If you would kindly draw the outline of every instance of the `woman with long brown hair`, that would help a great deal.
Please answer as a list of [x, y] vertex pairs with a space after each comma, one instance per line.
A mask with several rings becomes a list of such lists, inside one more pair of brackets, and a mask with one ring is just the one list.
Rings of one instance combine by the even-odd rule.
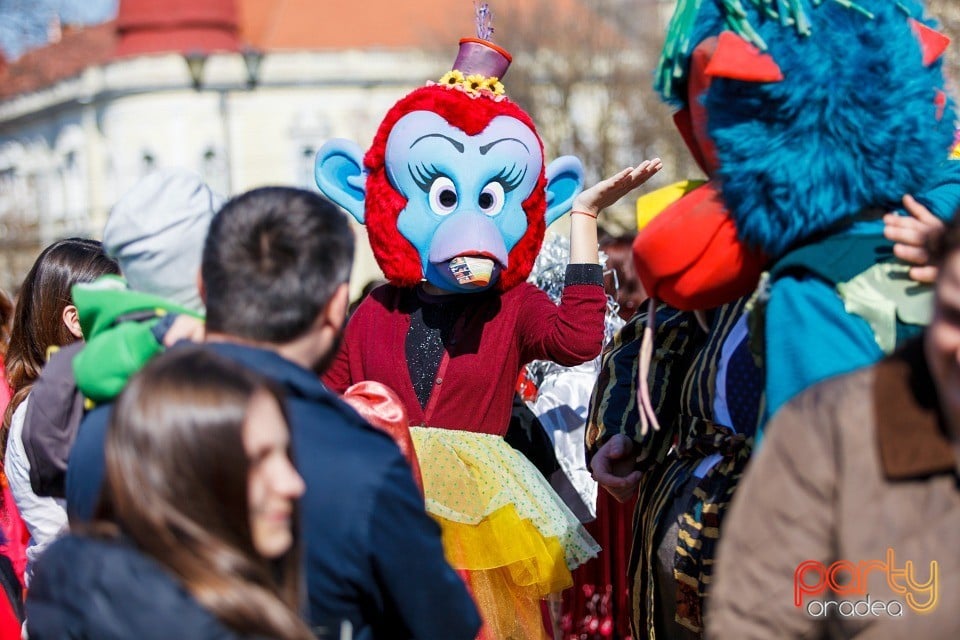
[[67, 517], [61, 501], [35, 495], [30, 483], [30, 465], [21, 437], [28, 404], [28, 396], [45, 363], [50, 350], [68, 345], [83, 338], [76, 307], [72, 304], [71, 289], [77, 283], [91, 282], [102, 275], [119, 273], [119, 266], [104, 253], [101, 243], [90, 239], [71, 238], [55, 242], [41, 252], [25, 279], [19, 294], [5, 360], [5, 372], [13, 395], [5, 411], [0, 433], [0, 458], [16, 505], [29, 530], [30, 540], [27, 550], [27, 562], [32, 562], [48, 543], [54, 539], [66, 525]]
[[291, 463], [289, 430], [279, 393], [262, 377], [239, 367], [198, 346], [182, 346], [158, 357], [133, 378], [114, 405], [105, 446], [106, 482], [97, 520], [89, 536], [70, 535], [54, 543], [37, 564], [27, 604], [27, 626], [32, 640], [67, 637], [106, 640], [125, 638], [226, 638], [250, 636], [300, 640], [314, 637], [298, 615], [301, 589], [295, 505], [305, 486]]
[[5, 360], [7, 380], [13, 392], [13, 396], [4, 414], [3, 422], [5, 443], [12, 416], [25, 399], [44, 364], [50, 347], [62, 347], [82, 338], [76, 310], [72, 303], [71, 289], [74, 284], [92, 281], [104, 274], [119, 274], [118, 264], [106, 255], [100, 242], [81, 238], [69, 238], [51, 244], [40, 254], [23, 282], [16, 307]]

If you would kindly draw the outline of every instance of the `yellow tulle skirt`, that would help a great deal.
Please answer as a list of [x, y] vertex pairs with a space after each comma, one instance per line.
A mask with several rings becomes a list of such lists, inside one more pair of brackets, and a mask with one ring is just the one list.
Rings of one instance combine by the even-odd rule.
[[539, 603], [542, 598], [572, 586], [571, 570], [597, 555], [599, 547], [534, 466], [499, 436], [444, 429], [412, 427], [410, 431], [421, 468], [427, 510], [440, 524], [446, 559], [463, 575], [475, 598], [484, 620], [484, 630], [480, 637], [502, 640], [545, 638]]

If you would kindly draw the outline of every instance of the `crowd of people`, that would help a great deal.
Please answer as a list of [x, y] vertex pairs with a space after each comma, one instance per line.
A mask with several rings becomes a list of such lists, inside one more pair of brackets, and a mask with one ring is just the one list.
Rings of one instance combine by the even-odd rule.
[[[315, 170], [319, 191], [261, 186], [224, 201], [191, 171], [170, 168], [148, 174], [114, 205], [100, 241], [69, 237], [43, 249], [11, 302], [1, 295], [0, 638], [212, 638], [497, 640], [960, 637], [960, 573], [948, 543], [960, 517], [960, 162], [948, 158], [955, 117], [938, 61], [946, 45], [923, 16], [921, 0], [842, 2], [783, 0], [764, 9], [680, 0], [656, 81], [662, 95], [680, 106], [676, 122], [709, 181], [672, 186], [655, 211], [639, 211], [637, 236], [602, 237], [602, 211], [661, 171], [660, 159], [642, 161], [586, 188], [581, 161], [565, 155], [548, 163], [535, 125], [500, 84], [511, 56], [484, 37], [463, 39], [452, 71], [401, 98], [387, 113], [366, 153], [350, 140], [330, 140], [318, 153]], [[385, 280], [348, 299], [355, 238], [344, 210], [365, 226]], [[898, 78], [912, 90], [857, 101], [817, 75], [859, 86]], [[546, 225], [570, 213], [569, 241], [544, 243]], [[897, 157], [896, 163], [863, 150], [878, 140]]]
[[[340, 397], [318, 378], [338, 355], [349, 306], [348, 285], [355, 240], [343, 213], [319, 195], [291, 188], [260, 188], [222, 203], [195, 174], [174, 169], [148, 175], [114, 207], [101, 242], [76, 238], [59, 241], [42, 251], [19, 291], [5, 356], [10, 395], [5, 422], [5, 523], [21, 522], [26, 527], [5, 526], [4, 568], [10, 612], [4, 633], [23, 625], [30, 638], [231, 637], [474, 638], [481, 624], [473, 597], [445, 557], [438, 527], [426, 511], [410, 448], [403, 452], [386, 431], [374, 427], [384, 410]], [[646, 165], [584, 192], [582, 208], [601, 208], [650, 175]], [[152, 224], [151, 229], [132, 228], [131, 207]]]
[[[395, 393], [349, 404], [318, 377], [336, 360], [348, 312], [347, 285], [354, 239], [343, 214], [320, 196], [291, 188], [259, 188], [221, 205], [197, 176], [176, 169], [150, 175], [117, 205], [105, 232], [106, 245], [87, 239], [61, 240], [42, 251], [19, 292], [5, 357], [10, 397], [6, 409], [3, 573], [9, 601], [4, 624], [33, 638], [310, 637], [474, 638], [482, 622], [466, 582], [448, 563], [439, 529], [424, 507], [415, 447], [396, 447], [411, 422]], [[860, 557], [885, 544], [935, 549], [950, 529], [949, 505], [958, 498], [951, 480], [901, 491], [884, 480], [884, 471], [901, 478], [955, 471], [954, 437], [957, 354], [956, 290], [960, 277], [960, 230], [929, 219], [925, 210], [912, 204], [922, 225], [893, 220], [888, 233], [925, 268], [916, 278], [937, 282], [936, 307], [927, 336], [879, 365], [805, 393], [774, 419], [766, 447], [739, 491], [750, 498], [731, 514], [718, 569], [716, 637], [749, 637], [752, 624], [798, 638], [815, 621], [791, 606], [793, 559], [839, 546]], [[118, 225], [130, 201], [154, 203], [148, 213], [166, 224], [132, 242]], [[172, 240], [199, 218], [210, 226], [194, 248], [199, 280], [183, 277], [184, 244]], [[107, 385], [116, 365], [79, 358], [88, 347], [103, 357], [128, 361], [113, 395], [90, 390]], [[614, 470], [595, 466], [597, 479], [617, 498], [629, 497]], [[915, 511], [892, 539], [880, 513]], [[136, 287], [116, 274], [136, 274], [143, 254], [158, 265]], [[625, 344], [636, 346], [628, 323], [604, 361], [616, 360]], [[401, 435], [375, 427], [395, 409], [402, 415]], [[784, 553], [772, 554], [754, 544], [758, 537], [783, 540]], [[927, 604], [957, 579], [941, 570], [936, 592], [927, 591]], [[588, 199], [609, 190], [612, 179], [586, 192]], [[667, 637], [682, 637], [669, 623], [659, 618]], [[631, 460], [627, 486], [640, 479]], [[599, 401], [593, 409], [610, 412], [610, 401]], [[594, 394], [612, 383], [602, 374]]]

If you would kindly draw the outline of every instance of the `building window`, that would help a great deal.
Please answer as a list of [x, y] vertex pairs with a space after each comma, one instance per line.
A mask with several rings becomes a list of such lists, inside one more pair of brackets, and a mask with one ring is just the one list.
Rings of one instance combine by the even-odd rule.
[[5, 197], [0, 200], [0, 218], [10, 215], [15, 209], [16, 200], [19, 195], [16, 188], [16, 170], [12, 167], [6, 167], [0, 170], [0, 193], [3, 193]]
[[88, 210], [88, 199], [84, 176], [79, 157], [75, 150], [70, 150], [64, 153], [60, 175], [62, 190], [63, 205], [62, 212], [62, 223], [66, 225], [72, 230], [81, 231], [87, 222]]
[[156, 168], [157, 162], [154, 154], [149, 151], [143, 151], [141, 155], [141, 177], [145, 176], [150, 173]]
[[298, 186], [307, 189], [316, 189], [316, 184], [314, 176], [314, 171], [317, 149], [311, 145], [303, 145], [300, 149], [297, 166], [297, 172]]
[[224, 153], [212, 147], [207, 147], [204, 151], [201, 158], [201, 175], [210, 188], [216, 193], [225, 196], [229, 196], [226, 159]]

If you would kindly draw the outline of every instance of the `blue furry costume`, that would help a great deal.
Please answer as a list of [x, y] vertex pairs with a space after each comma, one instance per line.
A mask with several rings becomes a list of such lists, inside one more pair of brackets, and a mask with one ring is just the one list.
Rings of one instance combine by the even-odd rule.
[[[898, 208], [904, 194], [911, 194], [941, 218], [950, 217], [960, 204], [960, 163], [947, 160], [954, 137], [954, 105], [946, 96], [939, 55], [943, 51], [919, 0], [679, 0], [655, 84], [665, 99], [679, 108], [676, 124], [711, 181], [681, 197], [641, 230], [635, 246], [638, 271], [648, 292], [668, 304], [658, 310], [649, 383], [653, 406], [663, 430], [640, 434], [637, 401], [642, 317], [635, 318], [619, 333], [604, 360], [589, 416], [587, 442], [593, 451], [618, 432], [632, 439], [641, 477], [631, 567], [636, 637], [694, 638], [702, 632], [702, 610], [724, 514], [753, 448], [758, 426], [789, 398], [815, 382], [871, 363], [925, 323], [930, 291], [907, 280], [907, 266], [894, 260], [891, 243], [883, 238], [882, 214]], [[707, 310], [708, 332], [699, 331], [692, 314], [679, 311]], [[763, 370], [751, 354], [751, 342], [762, 352]]]
[[[707, 117], [700, 144], [714, 148], [704, 155], [716, 157], [710, 172], [744, 247], [771, 257], [770, 277], [758, 293], [766, 313], [755, 313], [765, 346], [767, 416], [812, 383], [871, 363], [924, 323], [929, 291], [908, 282], [904, 265], [894, 265], [890, 243], [882, 238], [882, 213], [896, 209], [904, 194], [912, 194], [941, 218], [950, 217], [960, 204], [960, 163], [948, 159], [955, 128], [954, 104], [946, 95], [939, 55], [947, 40], [934, 32], [919, 0], [681, 0], [671, 24], [671, 37], [666, 44], [656, 86], [669, 102], [689, 107], [690, 61], [699, 47], [718, 45], [706, 71], [708, 87], [695, 95]], [[725, 61], [731, 50], [748, 57]]]

